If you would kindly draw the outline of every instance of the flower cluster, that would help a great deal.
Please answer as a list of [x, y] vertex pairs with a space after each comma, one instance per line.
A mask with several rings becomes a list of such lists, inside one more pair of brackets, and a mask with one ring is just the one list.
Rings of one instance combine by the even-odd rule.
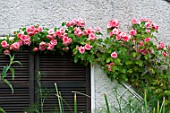
[[[170, 47], [167, 48], [163, 42], [157, 42], [153, 43], [153, 39], [156, 38], [153, 33], [158, 31], [159, 27], [150, 20], [143, 18], [139, 21], [136, 19], [131, 19], [132, 27], [129, 33], [124, 32], [119, 29], [120, 22], [117, 20], [112, 20], [108, 23], [107, 28], [109, 35], [106, 39], [96, 38], [100, 35], [102, 35], [101, 30], [99, 27], [92, 28], [90, 27], [85, 28], [85, 24], [84, 20], [80, 19], [74, 19], [70, 22], [62, 23], [62, 27], [58, 28], [54, 28], [50, 29], [39, 26], [32, 25], [27, 28], [23, 28], [16, 32], [14, 39], [10, 40], [8, 39], [0, 40], [1, 46], [1, 51], [6, 55], [10, 54], [10, 51], [18, 51], [24, 46], [30, 46], [33, 52], [47, 52], [56, 51], [62, 54], [65, 52], [71, 53], [74, 58], [75, 63], [79, 62], [84, 64], [93, 63], [99, 63], [106, 72], [111, 79], [111, 80], [116, 79], [119, 81], [128, 81], [131, 85], [140, 89], [150, 86], [158, 88], [162, 87], [166, 90], [168, 89], [167, 80], [167, 76], [168, 69], [160, 70], [162, 65], [166, 65], [165, 67], [170, 67], [170, 66], [167, 66], [168, 50], [170, 51]], [[155, 83], [156, 80], [161, 80], [163, 85], [158, 84], [160, 83]], [[162, 94], [168, 97], [167, 94]]]

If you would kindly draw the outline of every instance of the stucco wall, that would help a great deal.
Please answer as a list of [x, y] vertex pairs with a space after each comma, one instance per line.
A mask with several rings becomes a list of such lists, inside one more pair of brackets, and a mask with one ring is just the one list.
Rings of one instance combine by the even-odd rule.
[[[17, 28], [28, 26], [32, 24], [39, 24], [44, 25], [48, 27], [60, 26], [62, 21], [67, 21], [74, 18], [83, 18], [86, 22], [87, 26], [97, 26], [101, 27], [104, 33], [106, 33], [106, 25], [110, 20], [115, 18], [119, 19], [121, 23], [120, 28], [124, 31], [128, 30], [131, 23], [131, 19], [135, 17], [135, 18], [139, 19], [143, 17], [153, 20], [153, 22], [160, 26], [159, 34], [157, 34], [159, 39], [167, 43], [170, 39], [170, 4], [164, 1], [160, 0], [0, 0], [0, 35], [7, 34], [11, 34], [13, 31], [19, 29]], [[116, 101], [111, 95], [114, 87], [117, 87], [117, 82], [112, 82], [107, 78], [106, 74], [102, 71], [100, 66], [95, 66], [95, 104], [97, 111], [104, 103], [103, 94], [105, 93], [109, 95], [110, 100]], [[119, 85], [121, 87], [120, 90], [121, 91], [125, 89]]]

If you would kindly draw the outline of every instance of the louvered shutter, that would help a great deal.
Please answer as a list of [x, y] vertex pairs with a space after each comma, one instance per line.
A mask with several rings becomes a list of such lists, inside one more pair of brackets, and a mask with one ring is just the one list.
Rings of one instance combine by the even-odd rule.
[[[28, 49], [26, 50], [21, 51], [23, 52], [19, 52], [15, 53], [15, 60], [20, 61], [22, 64], [22, 66], [21, 66], [17, 64], [13, 66], [15, 69], [15, 79], [13, 82], [11, 79], [11, 75], [9, 72], [7, 79], [12, 83], [14, 90], [14, 94], [11, 94], [11, 91], [9, 87], [1, 81], [0, 82], [0, 107], [3, 107], [7, 113], [23, 113], [25, 108], [29, 106], [29, 105], [33, 103], [34, 91], [33, 86], [32, 88], [33, 80], [33, 71], [32, 73], [33, 67], [33, 58]], [[2, 54], [0, 54], [0, 66], [1, 72], [4, 65], [9, 64], [9, 57]]]
[[[55, 94], [54, 85], [54, 83], [57, 83], [59, 91], [61, 91], [61, 94], [63, 98], [72, 109], [73, 109], [74, 92], [73, 94], [72, 91], [77, 91], [85, 94], [90, 95], [90, 68], [89, 66], [85, 67], [79, 64], [76, 64], [70, 60], [72, 59], [69, 55], [65, 55], [63, 56], [55, 54], [56, 55], [40, 55], [36, 57], [36, 70], [38, 70], [40, 71], [42, 76], [41, 79], [42, 87], [48, 90], [51, 90], [50, 95], [46, 98], [44, 106], [45, 110], [45, 113], [52, 113], [53, 109], [58, 106], [57, 102], [58, 104], [57, 97], [53, 94]], [[77, 94], [78, 112], [89, 113], [90, 113], [90, 98], [87, 97], [82, 95]], [[64, 105], [65, 111], [69, 113], [71, 112], [66, 103]]]
[[[14, 65], [15, 71], [15, 80], [13, 81], [11, 80], [11, 76], [10, 72], [9, 75], [7, 79], [10, 80], [14, 88], [15, 92], [14, 94], [11, 94], [11, 91], [9, 87], [5, 84], [0, 81], [0, 107], [3, 107], [7, 112], [8, 113], [23, 113], [25, 108], [29, 107], [31, 105], [40, 101], [39, 97], [38, 90], [39, 89], [36, 81], [36, 75], [38, 71], [40, 71], [42, 76], [41, 79], [42, 88], [43, 88], [47, 89], [47, 93], [48, 95], [45, 100], [44, 109], [44, 113], [53, 113], [54, 108], [58, 109], [58, 103], [56, 95], [55, 97], [54, 83], [58, 84], [59, 91], [61, 91], [62, 97], [73, 110], [73, 103], [74, 95], [71, 91], [77, 91], [85, 94], [90, 95], [90, 68], [89, 66], [85, 67], [79, 64], [76, 64], [71, 61], [72, 58], [68, 55], [61, 56], [56, 54], [52, 55], [35, 55], [35, 56], [30, 53], [28, 49], [26, 49], [21, 52], [19, 52], [15, 53], [15, 60], [22, 62], [22, 66], [18, 65]], [[90, 113], [90, 98], [77, 94], [78, 108], [78, 112], [89, 113]], [[3, 66], [9, 63], [9, 57], [2, 54], [0, 54], [0, 66], [1, 72]], [[70, 109], [68, 108], [66, 104], [64, 104], [65, 111], [69, 113], [70, 113]]]

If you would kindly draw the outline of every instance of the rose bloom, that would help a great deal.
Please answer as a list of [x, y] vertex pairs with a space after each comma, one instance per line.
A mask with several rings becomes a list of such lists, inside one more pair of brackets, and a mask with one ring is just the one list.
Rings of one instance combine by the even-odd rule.
[[133, 24], [131, 25], [137, 24], [137, 19], [135, 18], [133, 19], [132, 19], [131, 23]]
[[55, 46], [49, 43], [47, 45], [47, 50], [53, 50]]
[[94, 31], [92, 28], [88, 27], [88, 28], [84, 30], [84, 35], [90, 34], [95, 32]]
[[94, 27], [95, 32], [101, 32], [101, 28], [97, 27]]
[[42, 32], [43, 31], [43, 27], [42, 26], [38, 26], [37, 31], [38, 32]]
[[112, 52], [111, 55], [112, 58], [117, 58], [117, 53], [116, 52]]
[[50, 29], [49, 31], [48, 29], [48, 34], [51, 35], [55, 33], [54, 30], [55, 29]]
[[63, 51], [68, 51], [69, 49], [69, 47], [65, 47], [61, 49], [63, 49]]
[[110, 36], [114, 35], [118, 35], [119, 34], [119, 30], [116, 28], [115, 28], [110, 32]]
[[11, 53], [10, 52], [9, 50], [5, 50], [3, 53], [5, 54], [3, 55], [7, 55]]
[[163, 56], [166, 57], [169, 55], [165, 52], [162, 52]]
[[81, 36], [82, 35], [82, 31], [79, 27], [75, 27], [74, 30], [74, 34], [78, 36]]
[[51, 44], [55, 46], [56, 44], [57, 46], [57, 40], [54, 39], [50, 41]]
[[162, 49], [166, 46], [165, 45], [163, 42], [159, 42], [159, 48]]
[[9, 47], [9, 43], [8, 45], [6, 41], [2, 41], [1, 44], [2, 47], [4, 48], [8, 48]]
[[153, 24], [154, 29], [157, 30], [158, 30], [159, 26], [155, 24]]
[[80, 27], [84, 27], [85, 25], [85, 24], [84, 20], [80, 18], [80, 19], [77, 20], [76, 25]]
[[110, 20], [109, 24], [108, 24], [107, 28], [118, 27], [119, 25], [119, 21], [117, 20]]
[[150, 40], [150, 38], [146, 38], [145, 37], [144, 42], [149, 42]]
[[37, 46], [36, 48], [35, 46], [33, 49], [34, 52], [37, 52], [38, 50]]
[[92, 41], [96, 39], [95, 35], [96, 34], [92, 33], [90, 34], [89, 35], [88, 40]]
[[130, 37], [126, 35], [127, 36], [122, 37], [122, 39], [125, 43], [126, 42], [130, 39]]
[[86, 43], [85, 48], [86, 50], [90, 50], [92, 47], [90, 44]]
[[145, 25], [146, 28], [152, 28], [152, 23], [148, 22], [146, 22]]
[[37, 32], [36, 28], [32, 25], [30, 26], [26, 29], [26, 33], [27, 32], [29, 36], [32, 36], [37, 33]]
[[14, 42], [12, 45], [11, 43], [10, 50], [14, 50], [15, 51], [19, 50], [20, 46], [20, 43], [18, 42]]
[[150, 29], [146, 29], [145, 31], [146, 33], [150, 33]]
[[85, 52], [85, 48], [81, 46], [78, 48], [78, 49], [81, 54], [83, 54]]
[[130, 35], [132, 36], [136, 35], [137, 31], [136, 33], [136, 30], [132, 29], [131, 31], [130, 29]]
[[120, 40], [121, 39], [121, 35], [119, 33], [116, 37], [116, 40]]
[[112, 62], [109, 64], [107, 64], [108, 70], [111, 71], [112, 71], [112, 66], [115, 64]]

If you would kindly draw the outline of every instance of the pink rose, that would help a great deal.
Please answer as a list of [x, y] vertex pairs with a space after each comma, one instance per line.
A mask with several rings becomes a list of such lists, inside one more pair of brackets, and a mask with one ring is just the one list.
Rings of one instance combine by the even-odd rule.
[[44, 51], [47, 45], [46, 43], [42, 41], [39, 45], [39, 49], [40, 51]]
[[47, 45], [47, 50], [53, 50], [55, 46], [49, 43]]
[[49, 31], [48, 29], [48, 34], [51, 35], [55, 33], [54, 30], [55, 29], [50, 29]]
[[22, 34], [20, 33], [17, 35], [19, 39], [21, 38]]
[[109, 25], [108, 23], [107, 28], [118, 27], [119, 25], [119, 21], [117, 20], [110, 20]]
[[88, 28], [84, 30], [84, 35], [90, 34], [95, 32], [94, 31], [92, 28], [88, 27]]
[[10, 51], [9, 50], [5, 50], [4, 53], [4, 55], [6, 55], [10, 54]]
[[80, 37], [82, 35], [82, 31], [79, 27], [75, 27], [74, 30], [74, 34]]
[[116, 37], [116, 40], [120, 40], [121, 39], [121, 35], [119, 33]]
[[135, 18], [133, 19], [132, 19], [131, 23], [133, 24], [131, 25], [137, 24], [137, 19]]
[[117, 58], [117, 53], [116, 52], [112, 52], [111, 55], [112, 58]]
[[55, 46], [56, 44], [57, 46], [57, 40], [54, 39], [50, 41], [51, 44]]
[[130, 40], [130, 37], [126, 35], [127, 36], [122, 37], [122, 39], [125, 43], [126, 42]]
[[89, 35], [88, 40], [92, 41], [96, 39], [95, 35], [96, 34], [92, 33], [90, 34]]
[[124, 37], [128, 35], [124, 32], [121, 32], [119, 35], [122, 37]]
[[166, 57], [169, 55], [165, 52], [162, 52], [163, 56]]
[[85, 52], [85, 48], [81, 46], [78, 48], [78, 49], [81, 54], [83, 54]]
[[26, 33], [27, 32], [29, 36], [32, 36], [37, 33], [37, 32], [36, 28], [32, 25], [30, 26], [26, 29]]
[[42, 26], [38, 26], [37, 31], [38, 32], [42, 32], [43, 31], [43, 27]]
[[150, 38], [146, 38], [145, 37], [144, 42], [146, 42], [146, 43], [150, 41]]
[[130, 35], [132, 36], [136, 35], [137, 31], [136, 33], [136, 30], [132, 29], [131, 31], [130, 29]]
[[159, 26], [155, 24], [153, 24], [154, 29], [157, 30], [158, 30]]
[[68, 47], [61, 48], [65, 51], [68, 51], [69, 49], [69, 47]]
[[165, 45], [163, 42], [159, 42], [159, 47], [160, 49], [164, 49]]
[[53, 36], [51, 35], [47, 35], [46, 38], [49, 38], [47, 39], [52, 40], [53, 38]]
[[20, 46], [20, 43], [18, 42], [13, 42], [15, 43], [11, 44], [10, 49], [11, 50], [15, 51], [19, 50]]
[[112, 62], [109, 64], [107, 64], [108, 70], [111, 71], [112, 71], [112, 66], [115, 64]]
[[63, 41], [63, 43], [66, 47], [68, 45], [69, 39], [68, 37], [63, 37], [62, 39]]
[[86, 50], [90, 50], [92, 47], [90, 44], [86, 43], [85, 48]]
[[145, 27], [149, 29], [150, 28], [152, 28], [152, 23], [148, 22], [146, 22], [145, 25]]
[[149, 20], [145, 18], [141, 18], [140, 21], [143, 22], [148, 22]]
[[120, 31], [116, 28], [115, 28], [110, 32], [110, 36], [117, 35], [118, 35]]
[[77, 20], [76, 25], [80, 27], [84, 27], [85, 25], [85, 24], [84, 20], [80, 18], [80, 19]]
[[37, 46], [36, 48], [35, 46], [33, 49], [34, 52], [37, 52], [38, 50]]
[[101, 32], [101, 28], [97, 27], [94, 27], [95, 32]]
[[6, 49], [7, 48], [9, 47], [9, 43], [8, 45], [6, 41], [2, 41], [1, 44], [2, 47]]
[[145, 31], [146, 33], [150, 33], [150, 29], [146, 29]]

